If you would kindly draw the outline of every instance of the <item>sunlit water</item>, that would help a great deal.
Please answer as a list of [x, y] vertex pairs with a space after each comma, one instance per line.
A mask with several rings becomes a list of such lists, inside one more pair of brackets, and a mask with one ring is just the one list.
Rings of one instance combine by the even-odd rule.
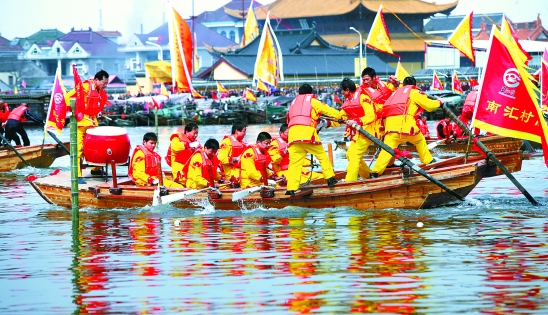
[[[483, 180], [464, 203], [428, 210], [405, 210], [359, 211], [345, 207], [313, 210], [300, 208], [268, 209], [258, 204], [242, 204], [240, 211], [216, 211], [211, 204], [204, 202], [201, 209], [176, 209], [169, 206], [106, 210], [82, 208], [78, 232], [72, 230], [71, 211], [45, 203], [24, 179], [30, 174], [45, 176], [57, 168], [68, 170], [68, 157], [62, 157], [48, 169], [24, 169], [0, 175], [0, 313], [49, 314], [87, 313], [148, 314], [339, 314], [362, 313], [397, 314], [548, 314], [548, 290], [547, 206], [533, 207], [506, 178], [500, 177]], [[548, 204], [548, 171], [540, 159], [524, 161], [523, 171], [513, 174], [536, 200]], [[200, 126], [199, 140], [203, 142], [210, 137], [219, 138], [230, 131], [230, 126]], [[276, 125], [249, 126], [246, 141], [252, 142], [260, 130], [277, 134]], [[132, 145], [140, 144], [144, 133], [155, 128], [141, 127], [128, 129]], [[160, 127], [160, 152], [164, 156], [173, 127]], [[342, 129], [321, 131], [324, 142], [339, 140]], [[29, 129], [31, 141], [34, 145], [42, 141], [40, 129]], [[343, 169], [347, 163], [336, 150], [336, 168]], [[69, 133], [66, 129], [60, 139], [68, 141]]]

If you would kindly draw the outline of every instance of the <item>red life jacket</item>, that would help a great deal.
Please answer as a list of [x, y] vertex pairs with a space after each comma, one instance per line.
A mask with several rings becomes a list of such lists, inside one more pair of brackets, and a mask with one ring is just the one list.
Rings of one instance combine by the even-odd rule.
[[299, 94], [291, 103], [287, 117], [288, 128], [289, 128], [295, 125], [299, 125], [316, 127], [316, 121], [313, 121], [311, 117], [312, 107], [311, 102], [312, 98], [316, 98], [314, 94]]
[[11, 112], [10, 111], [9, 107], [7, 103], [4, 103], [4, 112], [0, 111], [0, 124], [6, 122]]
[[279, 164], [281, 170], [286, 170], [288, 169], [289, 161], [289, 154], [288, 154], [284, 156], [282, 154], [286, 151], [288, 147], [288, 143], [281, 138], [282, 137], [278, 137], [273, 140], [277, 140], [278, 144], [278, 151], [281, 156], [283, 156], [282, 159]]
[[158, 165], [161, 161], [161, 157], [158, 153], [150, 151], [141, 145], [137, 145], [133, 153], [131, 161], [129, 166], [128, 173], [129, 177], [134, 181], [137, 180], [132, 176], [133, 168], [133, 157], [139, 149], [144, 153], [145, 157], [145, 173], [150, 176], [158, 177]]
[[271, 162], [271, 158], [269, 154], [265, 154], [261, 153], [261, 152], [256, 145], [252, 145], [252, 147], [250, 147], [254, 150], [255, 156], [255, 162], [254, 160], [255, 167], [261, 174], [262, 175], [264, 184], [267, 185], [268, 175], [266, 169], [267, 171], [267, 167]]
[[[170, 140], [170, 141], [174, 139], [175, 137], [179, 137], [180, 142], [183, 142], [187, 148], [177, 153], [175, 157], [175, 161], [182, 164], [185, 164], [190, 158], [195, 151], [196, 150], [187, 146], [193, 141], [190, 141], [186, 135], [182, 133], [176, 133], [171, 135]], [[171, 148], [171, 144], [168, 148], [167, 153], [165, 159], [168, 165], [171, 166], [171, 159], [172, 155]]]
[[[451, 135], [451, 124], [449, 123], [444, 119], [442, 119], [436, 126], [437, 135], [438, 139], [442, 140], [443, 139], [448, 139]], [[442, 126], [442, 130], [444, 134], [440, 134], [439, 128], [440, 124]]]
[[361, 94], [362, 93], [369, 96], [373, 102], [380, 104], [384, 104], [387, 99], [392, 95], [392, 92], [383, 82], [379, 80], [377, 83], [378, 89], [376, 89], [365, 84], [365, 83], [360, 86], [361, 90]]
[[421, 120], [423, 119], [418, 118], [417, 120], [416, 118], [416, 123], [419, 128], [420, 132], [426, 137], [429, 137], [429, 131], [428, 127], [426, 123]]
[[361, 93], [359, 88], [353, 95], [351, 99], [345, 99], [342, 108], [350, 117], [350, 119], [357, 119], [362, 117], [365, 116], [365, 112], [363, 108], [360, 103], [360, 97]]
[[410, 91], [413, 89], [417, 89], [416, 86], [408, 85], [398, 89], [388, 98], [384, 104], [382, 112], [382, 117], [387, 117], [404, 115], [408, 115], [408, 107], [410, 100]]
[[467, 106], [472, 106], [470, 107], [474, 108], [477, 97], [477, 95], [478, 91], [474, 90], [470, 92], [469, 93], [466, 97], [463, 106], [463, 108]]
[[11, 111], [12, 112], [8, 115], [7, 120], [14, 120], [22, 122], [24, 122], [27, 120], [24, 114], [27, 109], [28, 111], [28, 107], [23, 105], [18, 106], [18, 107]]
[[[214, 187], [215, 174], [217, 170], [220, 163], [216, 155], [214, 155], [212, 159], [209, 159], [203, 150], [196, 150], [191, 156], [189, 160], [196, 154], [201, 154], [202, 158], [202, 177], [208, 181], [208, 187]], [[189, 167], [190, 163], [186, 163], [183, 168], [183, 177], [188, 179], [188, 175]]]
[[89, 85], [90, 89], [88, 93], [87, 106], [84, 108], [83, 113], [89, 116], [95, 116], [100, 113], [107, 102], [107, 97], [106, 92], [104, 89], [99, 92], [96, 89], [94, 80], [85, 80]]
[[[229, 138], [231, 142], [232, 149], [230, 158], [239, 157], [240, 157], [243, 152], [249, 147], [246, 143], [238, 141], [231, 135], [225, 135], [223, 139]], [[239, 168], [239, 163], [238, 162], [238, 166], [234, 166]]]

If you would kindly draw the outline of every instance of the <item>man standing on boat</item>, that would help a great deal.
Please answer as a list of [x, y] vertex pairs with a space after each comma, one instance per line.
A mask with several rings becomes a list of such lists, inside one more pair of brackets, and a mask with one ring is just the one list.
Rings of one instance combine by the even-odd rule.
[[[109, 75], [106, 71], [102, 70], [95, 74], [94, 79], [85, 80], [82, 84], [85, 93], [83, 113], [79, 113], [75, 112], [72, 114], [77, 115], [78, 124], [77, 143], [78, 150], [77, 155], [80, 162], [78, 165], [78, 184], [85, 184], [85, 182], [82, 178], [81, 166], [83, 154], [83, 145], [86, 129], [98, 127], [97, 115], [102, 111], [105, 105], [109, 104], [105, 88], [108, 84]], [[70, 108], [70, 98], [76, 94], [76, 89], [74, 89], [65, 94], [65, 102]], [[102, 171], [100, 167], [91, 167], [91, 175], [103, 175]]]
[[219, 161], [217, 157], [217, 153], [219, 148], [219, 142], [214, 139], [208, 139], [205, 143], [203, 149], [197, 149], [190, 158], [189, 162], [185, 164], [183, 170], [182, 169], [183, 177], [186, 178], [185, 188], [201, 189], [207, 187], [213, 187], [218, 188], [219, 186], [218, 181], [222, 180], [219, 170]]
[[17, 107], [9, 113], [6, 123], [5, 128], [5, 136], [8, 142], [15, 141], [16, 145], [20, 145], [19, 138], [16, 133], [20, 135], [22, 139], [24, 146], [30, 146], [30, 141], [26, 132], [23, 127], [22, 123], [29, 119], [40, 124], [44, 125], [44, 121], [36, 118], [31, 114], [29, 109], [26, 103], [22, 103], [21, 105]]
[[[434, 160], [427, 146], [426, 140], [417, 125], [413, 115], [421, 108], [429, 112], [443, 105], [442, 100], [431, 100], [416, 87], [416, 81], [414, 77], [406, 77], [403, 82], [403, 87], [397, 89], [392, 96], [387, 99], [382, 110], [382, 116], [385, 120], [385, 132], [384, 143], [393, 149], [398, 147], [399, 144], [406, 142], [414, 144], [416, 148], [422, 163], [428, 164], [433, 162]], [[382, 174], [386, 168], [392, 157], [388, 152], [382, 150], [372, 170], [370, 177], [375, 178]]]
[[247, 125], [241, 122], [235, 122], [232, 127], [232, 135], [225, 135], [220, 145], [218, 156], [225, 179], [231, 181], [234, 185], [238, 185], [240, 183], [241, 175], [241, 167], [240, 158], [242, 153], [247, 149], [248, 145], [243, 140], [246, 134], [246, 129]]
[[322, 115], [328, 116], [337, 119], [341, 118], [339, 111], [324, 104], [315, 98], [310, 85], [305, 83], [299, 87], [299, 95], [295, 98], [291, 104], [287, 115], [287, 119], [289, 130], [288, 138], [289, 146], [288, 150], [289, 156], [289, 165], [287, 175], [287, 188], [286, 195], [294, 196], [299, 187], [302, 167], [306, 158], [306, 154], [309, 153], [316, 156], [321, 166], [323, 174], [326, 179], [329, 187], [333, 187], [337, 182], [334, 176], [333, 168], [323, 147], [316, 129], [317, 122]]
[[[274, 138], [271, 143], [269, 150], [269, 154], [272, 160], [271, 164], [276, 176], [281, 177], [287, 177], [287, 173], [289, 165], [288, 140], [289, 129], [288, 128], [288, 124], [282, 124], [279, 130], [279, 137]], [[305, 182], [319, 178], [323, 178], [323, 174], [320, 172], [314, 172], [305, 168], [306, 166], [310, 166], [310, 160], [306, 159], [304, 162], [303, 167], [301, 172], [301, 176], [300, 183], [305, 183]]]
[[[375, 105], [370, 96], [366, 93], [361, 93], [361, 88], [356, 88], [356, 84], [349, 78], [344, 78], [340, 85], [341, 91], [344, 97], [344, 101], [340, 112], [342, 119], [346, 120], [347, 128], [345, 132], [345, 137], [350, 137], [350, 145], [346, 155], [348, 160], [347, 171], [345, 182], [350, 182], [358, 180], [358, 175], [363, 179], [368, 179], [371, 170], [363, 160], [363, 156], [372, 142], [362, 134], [356, 132], [352, 126], [362, 126], [370, 134], [378, 136], [378, 125], [376, 117]], [[338, 126], [338, 122], [332, 122], [332, 126]], [[382, 104], [379, 105], [382, 109]]]
[[193, 153], [202, 147], [197, 139], [198, 133], [198, 125], [194, 123], [188, 123], [184, 129], [184, 133], [180, 132], [177, 132], [171, 135], [170, 140], [170, 145], [166, 157], [167, 164], [172, 167], [172, 173], [174, 181], [183, 184], [186, 180], [183, 175], [183, 169]]
[[[154, 151], [157, 143], [157, 134], [150, 132], [144, 135], [142, 145], [137, 145], [133, 152], [129, 167], [128, 168], [128, 175], [134, 182], [138, 186], [154, 186], [159, 184], [159, 180], [158, 175], [161, 168], [161, 156]], [[184, 188], [184, 186], [180, 184], [167, 179], [163, 179], [163, 186], [170, 188]]]

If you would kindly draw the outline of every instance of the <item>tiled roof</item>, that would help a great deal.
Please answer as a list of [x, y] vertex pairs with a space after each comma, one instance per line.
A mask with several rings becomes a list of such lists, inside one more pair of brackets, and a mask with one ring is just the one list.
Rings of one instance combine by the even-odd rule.
[[[66, 50], [70, 49], [76, 42], [86, 51], [90, 53], [94, 57], [100, 56], [117, 57], [123, 57], [124, 53], [118, 51], [118, 45], [109, 40], [94, 32], [90, 29], [86, 30], [77, 31], [73, 29], [71, 32], [58, 39]], [[69, 47], [68, 49], [65, 47]]]
[[0, 37], [0, 45], [7, 45], [11, 42], [9, 40], [1, 36]]
[[282, 19], [312, 17], [317, 16], [331, 16], [342, 15], [351, 12], [360, 6], [372, 12], [377, 12], [381, 4], [386, 8], [387, 12], [393, 12], [399, 14], [426, 14], [445, 13], [447, 14], [457, 6], [458, 0], [445, 4], [437, 4], [434, 2], [427, 2], [419, 0], [394, 0], [390, 1], [382, 0], [324, 0], [320, 1], [314, 0], [278, 0], [268, 5], [265, 5], [262, 9], [257, 11], [257, 19], [264, 20], [268, 11], [270, 11], [271, 15]]
[[[452, 15], [448, 16], [437, 16], [430, 18], [428, 22], [425, 24], [424, 28], [426, 32], [445, 31], [450, 32], [454, 31], [465, 16], [466, 15]], [[472, 25], [474, 30], [479, 28], [484, 20], [489, 30], [493, 24], [491, 20], [500, 25], [504, 14], [503, 13], [483, 14], [478, 12], [474, 12]]]
[[[219, 46], [224, 47], [229, 46], [233, 46], [237, 45], [236, 43], [199, 23], [195, 22], [194, 27], [194, 31], [196, 34], [196, 38], [198, 43], [198, 47], [205, 47], [204, 43], [213, 46]], [[165, 23], [159, 27], [148, 34], [136, 34], [143, 43], [150, 37], [159, 37], [157, 44], [162, 45], [167, 45], [169, 41], [168, 23]], [[192, 20], [185, 20], [191, 30], [192, 30]]]
[[[413, 34], [399, 33], [391, 34], [391, 42], [393, 51], [397, 53], [401, 52], [424, 51], [424, 42]], [[359, 42], [359, 37], [355, 32], [347, 34], [342, 34], [322, 35], [322, 38], [333, 45], [340, 46], [346, 46], [349, 48], [356, 47]], [[442, 40], [446, 38], [423, 33], [416, 34], [425, 40]], [[362, 39], [365, 43], [368, 34], [362, 34]]]
[[54, 42], [59, 38], [65, 35], [66, 34], [56, 29], [41, 29], [41, 30], [33, 34], [26, 38], [26, 40], [30, 42], [30, 44], [35, 44], [33, 43], [42, 44], [46, 44], [49, 42], [47, 41]]
[[97, 31], [96, 33], [102, 36], [115, 37], [119, 37], [123, 35], [118, 31]]

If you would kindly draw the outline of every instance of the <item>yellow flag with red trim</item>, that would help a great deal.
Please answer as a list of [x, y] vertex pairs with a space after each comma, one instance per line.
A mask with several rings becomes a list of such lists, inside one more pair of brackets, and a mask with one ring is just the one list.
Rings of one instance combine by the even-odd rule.
[[192, 97], [197, 98], [204, 98], [201, 94], [196, 91], [197, 90], [192, 89], [191, 91]]
[[410, 75], [403, 66], [402, 66], [400, 61], [398, 61], [398, 62], [395, 75], [398, 80], [402, 82], [405, 78], [410, 76]]
[[512, 43], [493, 25], [484, 73], [478, 94], [473, 122], [473, 126], [499, 135], [537, 142], [542, 144], [545, 163], [548, 167], [548, 126], [542, 114], [532, 78], [523, 65], [518, 54], [512, 47]]
[[475, 64], [475, 57], [473, 48], [472, 43], [472, 29], [473, 11], [466, 15], [449, 38], [448, 41], [449, 43], [463, 54]]
[[394, 53], [391, 46], [391, 42], [388, 30], [386, 24], [384, 20], [384, 16], [382, 10], [383, 6], [381, 4], [374, 20], [370, 31], [366, 40], [366, 45], [371, 48], [399, 57], [398, 55]]
[[270, 88], [259, 78], [257, 82], [257, 89], [265, 92], [270, 92]]
[[518, 39], [511, 25], [504, 15], [501, 25], [501, 33], [511, 44], [509, 48], [516, 50], [516, 53], [520, 59], [523, 63], [523, 64], [527, 65], [528, 61], [533, 58], [524, 50], [520, 44]]
[[220, 93], [229, 93], [229, 92], [221, 83], [217, 81], [216, 84], [217, 82], [217, 91]]
[[253, 102], [257, 102], [257, 99], [255, 95], [254, 95], [250, 89], [246, 89], [244, 97], [247, 100], [249, 100]]
[[250, 6], [247, 12], [247, 15], [244, 27], [244, 32], [242, 37], [241, 46], [242, 47], [246, 46], [247, 45], [253, 41], [259, 34], [259, 27], [256, 16], [253, 9], [253, 1], [250, 1]]
[[192, 34], [186, 22], [176, 10], [172, 6], [171, 15], [171, 23], [168, 23], [172, 71], [172, 81], [177, 90], [190, 91], [192, 88], [192, 71], [193, 45]]
[[270, 24], [269, 14], [267, 14], [260, 41], [254, 71], [254, 75], [253, 80], [254, 84], [258, 84], [258, 80], [261, 80], [269, 86], [274, 88], [278, 86], [279, 81], [283, 81], [283, 60], [281, 50], [276, 36]]

